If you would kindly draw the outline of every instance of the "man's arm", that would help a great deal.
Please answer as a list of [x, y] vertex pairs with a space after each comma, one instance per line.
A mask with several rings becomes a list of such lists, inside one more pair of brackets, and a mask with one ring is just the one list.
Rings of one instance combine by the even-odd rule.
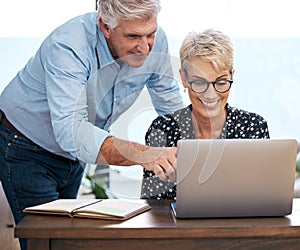
[[176, 175], [176, 157], [177, 149], [174, 147], [152, 147], [140, 144], [135, 142], [131, 142], [124, 140], [112, 136], [106, 138], [102, 145], [97, 157], [97, 163], [124, 166], [136, 165], [140, 165], [146, 169], [152, 171], [162, 180], [168, 179], [171, 181], [175, 181]]

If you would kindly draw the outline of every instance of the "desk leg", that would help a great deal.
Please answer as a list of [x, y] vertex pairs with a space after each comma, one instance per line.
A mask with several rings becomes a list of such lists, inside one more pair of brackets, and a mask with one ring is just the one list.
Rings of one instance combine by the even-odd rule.
[[27, 246], [28, 250], [39, 250], [43, 249], [44, 250], [50, 250], [50, 240], [48, 239], [38, 239], [30, 238], [28, 239], [27, 240]]

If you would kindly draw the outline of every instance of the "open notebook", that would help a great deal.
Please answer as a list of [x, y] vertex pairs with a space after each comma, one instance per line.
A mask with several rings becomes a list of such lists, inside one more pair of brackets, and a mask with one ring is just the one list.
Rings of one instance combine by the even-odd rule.
[[177, 181], [177, 195], [176, 202], [171, 205], [176, 218], [232, 217], [242, 217], [283, 216], [291, 213], [293, 197], [296, 159], [297, 149], [297, 141], [292, 139], [230, 139], [224, 140], [220, 139], [210, 140], [197, 139], [193, 140], [182, 140], [178, 142]]
[[139, 214], [152, 208], [144, 201], [137, 200], [135, 201], [130, 201], [115, 199], [59, 199], [50, 202], [38, 205], [24, 209], [23, 212], [31, 214], [61, 215], [72, 217], [76, 217], [96, 219], [122, 220], [126, 220]]

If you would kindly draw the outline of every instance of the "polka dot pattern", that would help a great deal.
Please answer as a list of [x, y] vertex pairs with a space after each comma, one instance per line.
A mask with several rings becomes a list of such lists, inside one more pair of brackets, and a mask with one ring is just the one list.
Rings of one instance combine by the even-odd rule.
[[[179, 139], [195, 139], [193, 128], [191, 112], [193, 106], [189, 105], [188, 107], [182, 109], [166, 115], [159, 116], [153, 121], [146, 134], [145, 139], [147, 145], [158, 147], [169, 147], [176, 146]], [[253, 113], [232, 107], [226, 104], [227, 114], [225, 125], [219, 138], [222, 139], [248, 138], [261, 139], [266, 139], [270, 137], [267, 123], [263, 117], [255, 113]], [[176, 182], [162, 181], [151, 171], [144, 169], [141, 196], [142, 199], [169, 199], [176, 200]]]

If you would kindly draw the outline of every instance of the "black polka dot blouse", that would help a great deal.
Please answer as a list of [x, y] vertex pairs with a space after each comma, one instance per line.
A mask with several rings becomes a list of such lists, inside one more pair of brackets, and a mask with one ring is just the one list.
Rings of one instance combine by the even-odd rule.
[[[176, 146], [179, 139], [195, 139], [192, 122], [192, 106], [190, 105], [187, 107], [166, 115], [159, 116], [153, 121], [146, 134], [145, 139], [147, 145], [158, 147], [163, 147], [161, 146], [169, 147]], [[258, 139], [270, 138], [267, 123], [263, 117], [257, 114], [232, 107], [226, 104], [227, 114], [226, 121], [222, 131], [219, 137], [221, 139], [251, 138]], [[169, 199], [176, 200], [176, 182], [162, 181], [151, 171], [144, 169], [141, 193], [141, 199]]]

